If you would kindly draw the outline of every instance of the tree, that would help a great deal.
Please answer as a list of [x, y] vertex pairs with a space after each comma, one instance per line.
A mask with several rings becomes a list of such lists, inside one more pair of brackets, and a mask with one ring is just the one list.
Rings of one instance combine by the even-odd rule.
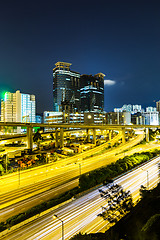
[[55, 140], [54, 139], [53, 133], [50, 133], [51, 140]]
[[10, 163], [9, 159], [7, 155], [3, 155], [2, 160], [2, 166], [5, 170], [7, 172], [8, 167]]
[[111, 223], [115, 223], [118, 221], [126, 214], [132, 209], [133, 205], [132, 197], [130, 193], [130, 191], [124, 191], [122, 187], [121, 186], [117, 184], [110, 185], [106, 192], [101, 189], [99, 189], [100, 195], [103, 198], [107, 200], [107, 205], [106, 207], [102, 207], [102, 213], [101, 213], [97, 216], [103, 217], [104, 220], [108, 220]]
[[39, 131], [39, 128], [35, 134], [34, 133], [33, 141], [37, 143], [37, 146], [39, 150], [40, 142], [41, 140], [42, 142], [42, 137]]
[[4, 173], [4, 169], [1, 163], [0, 165], [0, 176], [2, 176], [3, 171]]
[[145, 198], [146, 197], [148, 192], [150, 191], [148, 190], [147, 189], [147, 188], [142, 185], [141, 184], [139, 192], [140, 194], [141, 199]]
[[58, 158], [57, 152], [56, 154], [55, 152], [51, 154], [51, 159], [54, 163], [55, 162], [59, 159]]

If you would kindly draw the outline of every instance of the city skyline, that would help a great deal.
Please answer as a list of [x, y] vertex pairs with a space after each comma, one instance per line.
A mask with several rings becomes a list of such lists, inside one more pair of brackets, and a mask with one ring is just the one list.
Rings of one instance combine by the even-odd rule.
[[31, 4], [18, 1], [15, 2], [9, 1], [1, 3], [1, 36], [0, 43], [1, 55], [0, 60], [1, 98], [4, 91], [14, 92], [20, 88], [20, 91], [35, 95], [37, 104], [37, 112], [40, 113], [46, 110], [53, 110], [52, 81], [52, 70], [56, 61], [63, 61], [72, 63], [71, 69], [75, 70], [81, 74], [95, 74], [102, 71], [105, 75], [105, 111], [112, 111], [116, 107], [120, 107], [124, 104], [140, 104], [144, 107], [149, 106], [155, 106], [155, 101], [160, 100], [159, 91], [160, 83], [159, 78], [159, 40], [160, 36], [159, 27], [159, 3], [151, 3], [148, 1], [136, 1], [128, 3], [128, 1], [115, 1], [111, 3], [108, 1], [100, 1], [98, 6], [90, 1], [86, 2], [82, 1], [76, 4], [72, 0], [68, 3], [62, 2], [61, 6], [48, 0], [45, 4], [37, 1]]

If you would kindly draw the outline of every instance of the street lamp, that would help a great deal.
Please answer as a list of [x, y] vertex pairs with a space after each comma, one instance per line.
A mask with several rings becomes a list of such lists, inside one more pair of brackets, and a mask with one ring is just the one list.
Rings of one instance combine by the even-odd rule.
[[141, 168], [142, 171], [146, 171], [147, 175], [147, 190], [149, 190], [149, 174], [148, 170], [145, 170]]
[[7, 169], [8, 159], [8, 155], [6, 154], [5, 162], [6, 172], [7, 174]]
[[[81, 163], [79, 163], [79, 178], [81, 175]], [[76, 161], [75, 164], [77, 164]], [[79, 160], [79, 159], [78, 158], [78, 160]]]
[[19, 161], [16, 160], [16, 161], [18, 164], [18, 170], [19, 182], [19, 186], [20, 184], [20, 165]]
[[47, 169], [48, 159], [50, 155], [50, 153], [47, 153], [46, 156], [46, 177], [47, 175]]
[[55, 213], [53, 216], [53, 219], [56, 218], [61, 221], [62, 225], [62, 240], [64, 240], [64, 221], [59, 218]]
[[81, 176], [81, 163], [79, 163], [79, 176]]

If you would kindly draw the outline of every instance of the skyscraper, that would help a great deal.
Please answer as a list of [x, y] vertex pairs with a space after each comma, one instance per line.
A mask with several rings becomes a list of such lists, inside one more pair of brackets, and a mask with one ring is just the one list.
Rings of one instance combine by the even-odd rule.
[[81, 75], [80, 80], [81, 86], [80, 91], [81, 107], [81, 111], [89, 111], [98, 112], [102, 112], [104, 108], [104, 77], [105, 75], [103, 73], [99, 73], [93, 76], [91, 75]]
[[33, 95], [20, 93], [20, 91], [18, 90], [14, 93], [6, 92], [5, 95], [4, 99], [1, 100], [1, 121], [4, 122], [35, 122], [35, 117], [36, 113], [35, 106], [35, 96]]
[[80, 108], [80, 90], [79, 92], [80, 86], [80, 73], [76, 72], [70, 70], [70, 67], [72, 64], [64, 62], [58, 62], [55, 64], [56, 66], [53, 70], [53, 111], [77, 112]]

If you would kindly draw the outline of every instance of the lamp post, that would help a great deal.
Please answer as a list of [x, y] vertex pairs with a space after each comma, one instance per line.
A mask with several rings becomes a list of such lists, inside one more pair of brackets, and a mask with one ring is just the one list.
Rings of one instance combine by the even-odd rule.
[[48, 160], [50, 156], [50, 153], [47, 153], [46, 156], [46, 177], [47, 175], [47, 168]]
[[20, 184], [20, 163], [18, 163], [19, 169], [18, 167], [19, 177], [19, 186]]
[[55, 213], [53, 216], [53, 219], [56, 218], [61, 221], [62, 225], [62, 240], [64, 240], [64, 221], [59, 218]]
[[79, 163], [79, 178], [81, 175], [81, 163]]
[[148, 170], [141, 169], [144, 171], [146, 171], [147, 175], [147, 190], [149, 190], [149, 174]]
[[14, 160], [18, 163], [18, 174], [19, 184], [20, 186], [20, 164], [18, 160]]
[[6, 172], [7, 174], [7, 170], [8, 158], [7, 153], [6, 155], [5, 162]]

